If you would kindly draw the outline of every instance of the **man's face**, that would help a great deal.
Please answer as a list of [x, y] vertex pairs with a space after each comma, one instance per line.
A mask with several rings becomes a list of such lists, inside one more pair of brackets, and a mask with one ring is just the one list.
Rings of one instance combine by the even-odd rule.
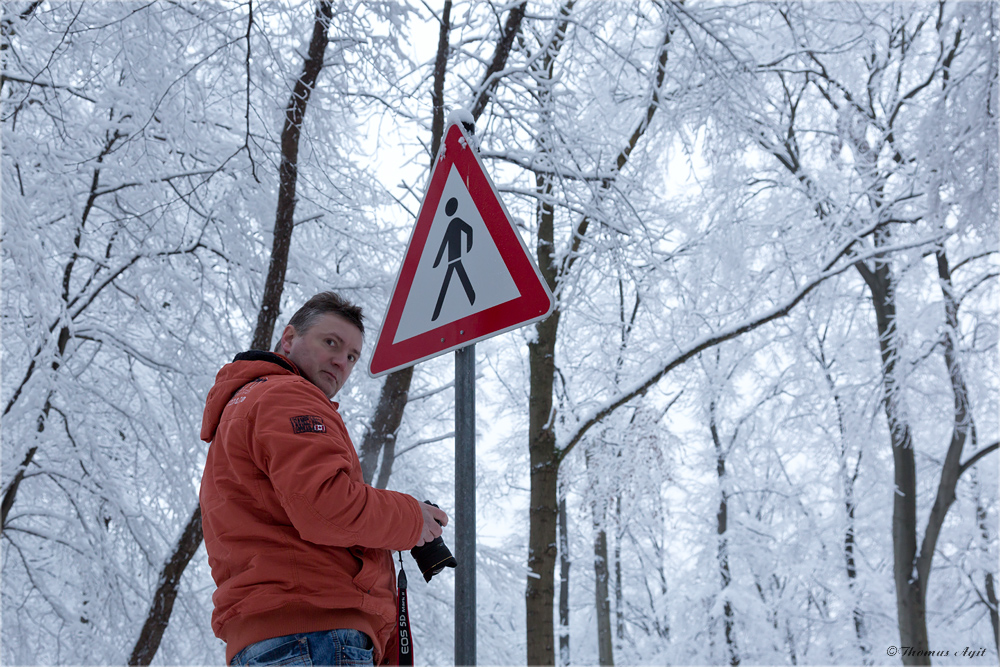
[[317, 386], [331, 399], [343, 387], [360, 356], [363, 339], [361, 331], [347, 319], [335, 313], [326, 313], [319, 316], [310, 327], [303, 332], [298, 332], [290, 325], [285, 328], [281, 340], [281, 350], [298, 368], [307, 379]]

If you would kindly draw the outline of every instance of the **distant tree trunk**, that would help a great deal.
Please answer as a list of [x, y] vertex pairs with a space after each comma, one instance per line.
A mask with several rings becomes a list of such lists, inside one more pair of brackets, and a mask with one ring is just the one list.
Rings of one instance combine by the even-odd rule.
[[[332, 15], [332, 0], [320, 0], [316, 7], [312, 35], [303, 69], [295, 84], [286, 109], [284, 125], [281, 136], [281, 162], [279, 170], [280, 182], [274, 235], [270, 264], [252, 344], [253, 349], [269, 350], [282, 295], [290, 246], [296, 197], [298, 147], [302, 123], [309, 98], [323, 65], [323, 60], [329, 37], [327, 33]], [[195, 507], [171, 555], [164, 564], [149, 612], [129, 659], [128, 665], [145, 665], [151, 662], [157, 651], [169, 621], [182, 574], [203, 540], [200, 505], [196, 503]]]
[[558, 524], [559, 536], [560, 581], [559, 598], [559, 654], [560, 664], [565, 667], [571, 664], [570, 657], [570, 619], [569, 596], [570, 572], [571, 562], [569, 550], [568, 529], [568, 521], [565, 490], [563, 490], [559, 502], [559, 520]]
[[[996, 650], [1000, 654], [1000, 614], [998, 614], [998, 601], [993, 573], [988, 570], [984, 577], [984, 585], [986, 596], [985, 604], [989, 610]], [[987, 511], [977, 496], [977, 518], [984, 551], [989, 541], [989, 532], [987, 520]]]
[[[960, 456], [967, 442], [973, 451], [979, 446], [968, 386], [965, 381], [956, 338], [959, 334], [958, 312], [960, 303], [955, 294], [950, 265], [946, 253], [942, 247], [936, 254], [939, 282], [944, 302], [946, 327], [942, 338], [945, 363], [949, 373], [954, 401], [954, 418], [952, 440], [943, 468], [938, 494], [930, 516], [921, 550], [921, 559], [927, 559], [926, 572], [930, 571], [930, 561], [938, 532], [950, 505], [954, 500], [958, 478], [967, 467], [960, 464]], [[984, 583], [996, 648], [1000, 652], [1000, 637], [997, 632], [999, 623], [997, 599], [992, 572], [986, 572]], [[984, 542], [989, 540], [985, 512], [977, 496], [977, 520]]]
[[[623, 602], [621, 559], [621, 540], [622, 536], [621, 505], [622, 494], [620, 488], [615, 491], [615, 542], [613, 554], [613, 563], [615, 579], [615, 592], [616, 648], [620, 650], [625, 636]], [[637, 292], [632, 308], [630, 317], [626, 318], [625, 291], [624, 281], [619, 275], [618, 284], [619, 308], [619, 329], [620, 337], [619, 348], [615, 366], [614, 382], [616, 391], [620, 390], [620, 373], [622, 368], [631, 331], [635, 323], [641, 299]], [[605, 541], [604, 550], [606, 562], [606, 537], [607, 533], [602, 514], [600, 525]], [[630, 428], [634, 423], [637, 412], [633, 412], [629, 424]], [[599, 644], [601, 640], [601, 621], [598, 617]], [[613, 663], [613, 650], [609, 649], [606, 654]], [[619, 449], [615, 458], [621, 458], [623, 452]], [[595, 542], [595, 553], [599, 547]], [[608, 622], [610, 635], [610, 618]]]
[[797, 665], [797, 654], [795, 648], [795, 644], [790, 622], [786, 618], [785, 623], [786, 644], [787, 644], [789, 651], [789, 658], [792, 665]]
[[867, 644], [864, 615], [860, 605], [860, 595], [857, 585], [857, 570], [854, 553], [855, 541], [855, 517], [856, 505], [854, 497], [854, 483], [856, 479], [857, 470], [852, 477], [848, 475], [844, 454], [842, 452], [840, 474], [845, 487], [845, 496], [844, 501], [847, 524], [843, 540], [846, 572], [853, 603], [852, 616], [854, 628], [859, 650], [866, 665], [870, 662], [868, 655], [870, 650]]
[[987, 572], [985, 576], [985, 586], [988, 598], [990, 615], [995, 643], [995, 647], [998, 653], [1000, 653], [1000, 616], [998, 616], [998, 600], [995, 587], [993, 573]]
[[[610, 605], [608, 549], [605, 525], [606, 515], [606, 504], [600, 496], [591, 501], [594, 540], [595, 608], [596, 612], [599, 665], [614, 665]], [[592, 486], [596, 486], [596, 473], [593, 468], [591, 452], [587, 451], [585, 456], [588, 474], [591, 478]]]
[[728, 549], [726, 533], [728, 526], [728, 496], [725, 466], [727, 454], [719, 436], [716, 418], [716, 404], [714, 398], [709, 404], [710, 429], [716, 453], [717, 473], [720, 489], [720, 499], [717, 515], [717, 556], [721, 580], [721, 594], [725, 597], [724, 608], [724, 630], [730, 666], [740, 665], [739, 653], [734, 630], [734, 616], [728, 588], [731, 582], [731, 576], [728, 558]]
[[852, 618], [859, 651], [865, 664], [870, 664], [870, 649], [867, 645], [864, 614], [860, 605], [860, 594], [857, 588], [857, 570], [854, 553], [855, 547], [855, 515], [856, 509], [855, 486], [861, 459], [860, 451], [852, 474], [848, 467], [848, 432], [845, 420], [843, 401], [830, 370], [831, 364], [826, 358], [822, 339], [819, 339], [819, 352], [816, 358], [823, 370], [825, 380], [834, 402], [837, 414], [840, 441], [838, 451], [838, 471], [843, 493], [846, 525], [843, 541], [846, 573], [852, 598]]
[[614, 662], [612, 625], [611, 624], [607, 535], [605, 529], [597, 529], [594, 540], [595, 601], [597, 616], [597, 635], [599, 664], [613, 666]]
[[618, 643], [618, 649], [620, 650], [625, 639], [625, 628], [623, 602], [621, 555], [622, 530], [621, 511], [621, 493], [616, 494], [615, 513], [616, 536], [614, 550], [615, 594], [616, 636]]

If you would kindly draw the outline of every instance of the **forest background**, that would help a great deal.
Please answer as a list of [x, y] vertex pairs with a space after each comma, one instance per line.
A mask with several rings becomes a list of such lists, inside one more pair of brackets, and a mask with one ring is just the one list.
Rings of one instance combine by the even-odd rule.
[[[380, 324], [448, 112], [462, 110], [474, 116], [481, 155], [557, 301], [549, 319], [478, 344], [478, 656], [482, 664], [997, 664], [998, 5], [993, 2], [667, 2], [660, 0], [462, 2], [298, 0], [98, 2], [8, 1], [2, 5], [2, 652], [5, 664], [218, 664], [225, 654], [210, 628], [212, 582], [202, 544], [197, 491], [207, 445], [197, 439], [204, 398], [220, 366], [248, 347], [268, 348], [293, 308], [317, 291], [334, 288], [366, 307], [373, 334]], [[369, 481], [453, 507], [453, 359], [447, 355], [376, 380], [356, 371], [339, 400]], [[453, 578], [445, 574], [411, 592], [418, 663], [452, 663]]]

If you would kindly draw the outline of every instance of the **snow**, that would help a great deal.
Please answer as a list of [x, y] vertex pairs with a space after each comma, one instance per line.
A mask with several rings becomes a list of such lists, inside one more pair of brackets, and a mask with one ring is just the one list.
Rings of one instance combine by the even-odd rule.
[[475, 126], [475, 119], [472, 114], [468, 109], [458, 108], [453, 110], [448, 114], [445, 125], [446, 127], [453, 124], [457, 124], [465, 126]]
[[[590, 3], [572, 15], [548, 79], [537, 40], [551, 38], [557, 9], [532, 8], [477, 127], [491, 150], [482, 156], [529, 247], [551, 252], [556, 278], [555, 340], [538, 325], [477, 343], [477, 557], [481, 655], [501, 664], [524, 664], [526, 643], [545, 627], [526, 627], [525, 584], [554, 578], [558, 605], [559, 555], [570, 564], [568, 637], [573, 664], [596, 663], [595, 536], [605, 530], [613, 625], [618, 566], [625, 638], [615, 648], [618, 664], [727, 663], [724, 601], [730, 601], [743, 663], [863, 664], [899, 642], [893, 568], [894, 465], [883, 401], [883, 368], [872, 286], [892, 286], [896, 371], [915, 454], [917, 536], [923, 535], [954, 426], [954, 387], [943, 357], [944, 306], [935, 252], [947, 253], [961, 305], [955, 339], [979, 443], [998, 439], [997, 138], [995, 50], [989, 31], [964, 30], [946, 83], [939, 68], [961, 22], [987, 25], [992, 9], [983, 4], [878, 6], [855, 4], [642, 6]], [[293, 308], [318, 291], [335, 288], [364, 306], [372, 332], [380, 325], [429, 170], [432, 69], [438, 24], [427, 7], [371, 4], [334, 17], [326, 59], [301, 127], [292, 242], [278, 314], [260, 307], [271, 259], [284, 107], [312, 28], [314, 5], [297, 1], [257, 6], [247, 55], [247, 4], [25, 3], [5, 34], [2, 199], [2, 486], [13, 500], [3, 529], [1, 662], [12, 664], [125, 664], [136, 641], [163, 571], [194, 508], [207, 446], [198, 437], [205, 395], [220, 367], [249, 345], [262, 310], [279, 333]], [[962, 628], [963, 646], [994, 646], [988, 614], [972, 605], [997, 560], [998, 477], [982, 472], [990, 456], [963, 472], [931, 565], [927, 621], [933, 649]], [[414, 369], [387, 487], [454, 510], [454, 367], [449, 356]], [[470, 3], [453, 19], [445, 94], [448, 124], [467, 124], [507, 14], [487, 3]], [[184, 573], [155, 664], [221, 664], [224, 650], [211, 628], [213, 582], [201, 548]], [[448, 665], [452, 658], [453, 576], [413, 590], [413, 625], [425, 628], [421, 661]], [[358, 449], [375, 418], [384, 382], [354, 372], [339, 405]], [[668, 70], [652, 122], [645, 126], [659, 49], [670, 28]], [[555, 469], [568, 532], [559, 536], [557, 500], [531, 495]], [[546, 563], [527, 565], [529, 536], [548, 546]], [[915, 32], [907, 49], [882, 37], [902, 25]], [[847, 576], [844, 538], [856, 536], [854, 578]], [[861, 120], [832, 107], [847, 91]], [[901, 104], [889, 143], [886, 100]], [[862, 159], [855, 133], [878, 155]], [[646, 131], [628, 152], [622, 150], [640, 125]], [[730, 571], [723, 594], [722, 554]], [[728, 523], [719, 535], [723, 499]]]

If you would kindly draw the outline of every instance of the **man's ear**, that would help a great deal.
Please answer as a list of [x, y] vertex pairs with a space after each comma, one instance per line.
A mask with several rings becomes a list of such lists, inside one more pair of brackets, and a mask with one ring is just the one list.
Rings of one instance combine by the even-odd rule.
[[286, 325], [279, 342], [279, 352], [285, 355], [289, 354], [286, 346], [290, 346], [296, 332], [294, 328], [290, 325]]

